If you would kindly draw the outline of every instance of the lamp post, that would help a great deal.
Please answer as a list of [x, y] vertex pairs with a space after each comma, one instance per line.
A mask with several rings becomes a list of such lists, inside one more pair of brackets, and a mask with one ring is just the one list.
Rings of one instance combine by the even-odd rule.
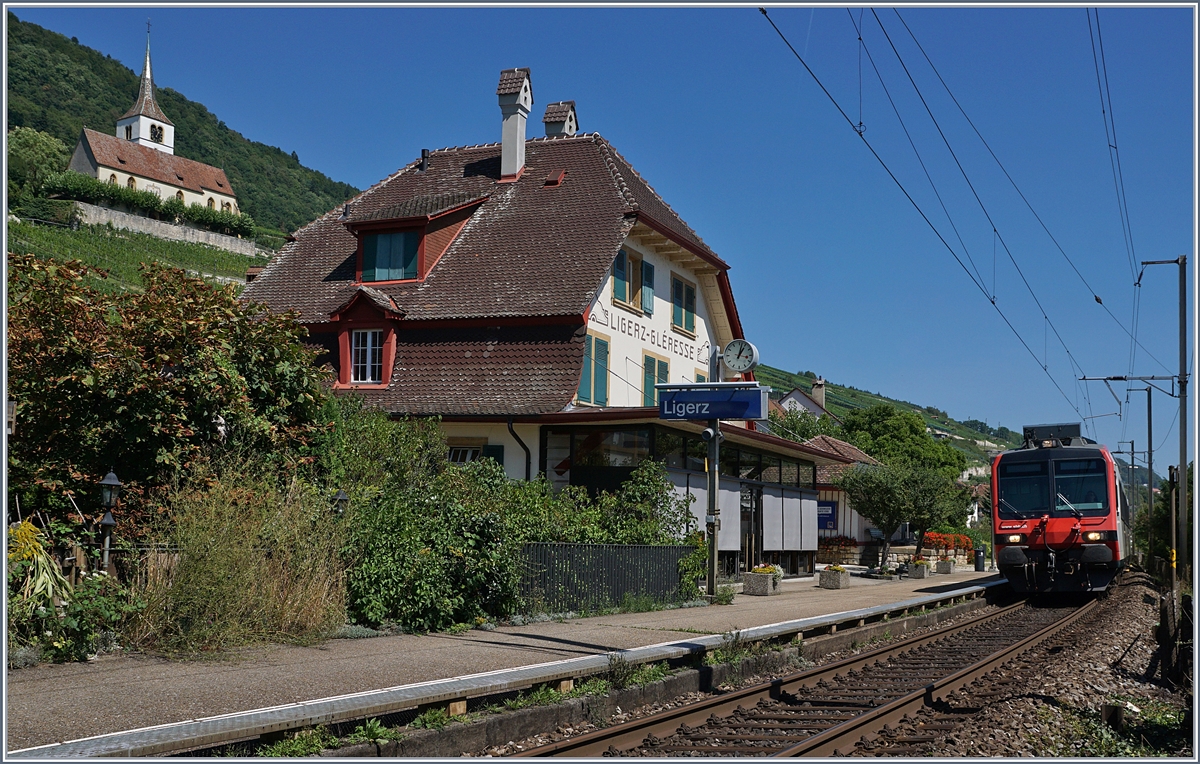
[[339, 489], [332, 499], [335, 514], [340, 517], [344, 515], [345, 511], [348, 507], [350, 498], [343, 490]]
[[109, 560], [111, 533], [112, 529], [115, 524], [111, 511], [116, 504], [122, 485], [115, 473], [111, 471], [100, 481], [102, 504], [105, 510], [104, 516], [100, 523], [103, 534], [103, 550], [102, 563], [103, 569], [107, 572]]

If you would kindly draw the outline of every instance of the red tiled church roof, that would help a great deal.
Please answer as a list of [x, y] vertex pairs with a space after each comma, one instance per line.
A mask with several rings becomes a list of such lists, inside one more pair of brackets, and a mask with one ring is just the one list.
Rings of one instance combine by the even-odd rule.
[[206, 190], [236, 197], [223, 169], [147, 147], [84, 127], [81, 139], [99, 165], [200, 193]]

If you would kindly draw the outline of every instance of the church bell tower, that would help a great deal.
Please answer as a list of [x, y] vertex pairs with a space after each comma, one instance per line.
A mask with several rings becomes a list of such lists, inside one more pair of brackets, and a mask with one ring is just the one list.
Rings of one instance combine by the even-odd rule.
[[117, 121], [116, 134], [118, 138], [173, 155], [174, 137], [174, 125], [165, 115], [156, 102], [151, 67], [149, 31], [148, 27], [146, 52], [138, 96], [134, 106]]

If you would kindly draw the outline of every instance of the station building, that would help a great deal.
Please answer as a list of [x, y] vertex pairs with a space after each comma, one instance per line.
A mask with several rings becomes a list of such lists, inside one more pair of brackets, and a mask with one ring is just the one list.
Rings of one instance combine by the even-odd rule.
[[[525, 137], [534, 96], [529, 69], [503, 70], [496, 93], [501, 113], [500, 142], [431, 150], [343, 205], [302, 228], [245, 290], [242, 297], [281, 310], [296, 310], [336, 375], [335, 389], [356, 392], [394, 416], [439, 416], [453, 462], [494, 457], [515, 480], [545, 474], [554, 486], [581, 485], [592, 491], [616, 488], [645, 458], [664, 462], [678, 491], [696, 497], [691, 508], [702, 528], [707, 504], [703, 423], [659, 421], [655, 383], [707, 381], [710, 352], [743, 334], [728, 276], [728, 267], [603, 137], [579, 132], [574, 101], [552, 102], [544, 113], [545, 137]], [[718, 545], [726, 572], [734, 573], [762, 560], [781, 563], [789, 573], [811, 572], [817, 543], [817, 468], [849, 460], [730, 421], [721, 448]]]

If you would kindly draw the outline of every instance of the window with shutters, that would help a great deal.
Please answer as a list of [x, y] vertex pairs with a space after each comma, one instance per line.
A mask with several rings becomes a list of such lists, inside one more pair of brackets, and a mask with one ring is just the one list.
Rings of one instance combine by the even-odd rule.
[[655, 269], [653, 264], [638, 257], [623, 248], [614, 260], [613, 271], [613, 303], [636, 313], [652, 315], [654, 311]]
[[582, 372], [577, 397], [578, 402], [604, 406], [608, 404], [608, 386], [610, 337], [590, 333], [584, 337], [584, 352]]
[[671, 322], [672, 328], [691, 337], [695, 337], [696, 321], [696, 285], [672, 273], [671, 285], [672, 307], [672, 315]]
[[643, 368], [643, 405], [648, 406], [658, 406], [658, 392], [655, 387], [656, 384], [669, 382], [669, 363], [666, 359], [645, 353]]
[[362, 282], [391, 281], [417, 279], [419, 274], [419, 262], [421, 235], [419, 229], [406, 231], [379, 233], [364, 233], [361, 238], [362, 244]]

